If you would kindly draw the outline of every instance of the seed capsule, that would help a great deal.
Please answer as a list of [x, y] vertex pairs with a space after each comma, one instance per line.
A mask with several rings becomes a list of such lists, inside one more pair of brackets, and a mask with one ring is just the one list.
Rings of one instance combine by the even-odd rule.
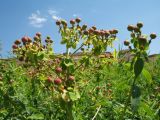
[[151, 33], [150, 36], [151, 39], [155, 39], [157, 37], [155, 33]]
[[87, 26], [85, 23], [82, 27], [82, 30], [86, 30]]
[[80, 18], [76, 18], [75, 20], [78, 24], [79, 22], [80, 24], [81, 20]]
[[60, 19], [59, 21], [58, 19], [56, 22], [56, 26], [57, 24], [59, 26], [61, 23]]
[[71, 19], [73, 20], [70, 20], [70, 24], [74, 25], [75, 24], [75, 20]]
[[130, 42], [127, 40], [125, 40], [124, 43], [125, 46], [129, 46]]
[[137, 26], [138, 28], [142, 28], [143, 27], [143, 23], [139, 22], [138, 21]]
[[129, 30], [127, 31], [133, 31], [134, 30], [134, 26], [132, 25], [128, 25], [127, 29]]
[[16, 40], [14, 43], [17, 45], [21, 44], [21, 41], [20, 40]]

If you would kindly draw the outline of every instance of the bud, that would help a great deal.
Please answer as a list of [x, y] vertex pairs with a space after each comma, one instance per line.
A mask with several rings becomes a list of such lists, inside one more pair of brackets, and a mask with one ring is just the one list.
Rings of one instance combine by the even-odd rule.
[[37, 31], [36, 36], [41, 37], [41, 33], [39, 31], [38, 33]]
[[97, 29], [96, 26], [92, 26], [93, 30], [96, 30]]
[[127, 31], [133, 31], [134, 30], [134, 26], [132, 25], [128, 25], [127, 29], [129, 30]]
[[55, 69], [56, 73], [61, 73], [62, 72], [62, 68], [60, 67], [58, 67]]
[[59, 26], [61, 23], [60, 19], [59, 21], [58, 19], [56, 22], [56, 26], [57, 24]]
[[151, 39], [155, 39], [157, 37], [155, 33], [151, 33], [150, 36]]
[[87, 26], [85, 23], [82, 27], [82, 30], [86, 30]]
[[107, 29], [105, 32], [105, 36], [107, 37], [111, 34], [110, 33]]
[[84, 32], [84, 35], [88, 35], [89, 33], [86, 29]]
[[129, 46], [130, 42], [127, 40], [125, 40], [124, 43], [125, 46]]
[[23, 38], [21, 39], [23, 43], [29, 42], [28, 41], [28, 37], [27, 36], [23, 36], [25, 37], [21, 37]]
[[135, 33], [131, 33], [130, 36], [133, 38], [135, 38]]
[[74, 81], [75, 79], [75, 77], [73, 76], [69, 76], [69, 78], [67, 78], [71, 81]]
[[18, 47], [18, 46], [14, 44], [12, 47], [13, 49], [17, 49]]
[[134, 27], [134, 30], [136, 33], [141, 31], [140, 30], [138, 27]]
[[80, 18], [76, 18], [75, 20], [78, 24], [79, 22], [80, 24], [81, 20]]
[[14, 43], [17, 45], [21, 44], [21, 41], [20, 40], [16, 40]]
[[64, 20], [62, 20], [61, 23], [63, 26], [67, 26], [67, 22]]
[[91, 28], [88, 30], [90, 35], [92, 33], [95, 31]]
[[47, 39], [51, 39], [50, 36], [47, 36]]
[[75, 24], [75, 20], [71, 19], [73, 20], [70, 20], [70, 24], [74, 25]]
[[118, 32], [118, 30], [116, 29], [111, 30], [113, 31], [113, 34], [117, 34]]
[[143, 44], [146, 44], [147, 40], [145, 37], [141, 36], [138, 38], [138, 41]]
[[63, 81], [59, 78], [56, 78], [54, 81], [54, 82], [56, 85], [60, 85], [62, 82]]
[[47, 80], [50, 84], [52, 82], [52, 78], [50, 77], [48, 77]]
[[35, 36], [34, 37], [35, 42], [36, 41], [40, 39], [37, 35]]
[[142, 28], [143, 27], [143, 23], [139, 22], [138, 21], [137, 26], [138, 28]]

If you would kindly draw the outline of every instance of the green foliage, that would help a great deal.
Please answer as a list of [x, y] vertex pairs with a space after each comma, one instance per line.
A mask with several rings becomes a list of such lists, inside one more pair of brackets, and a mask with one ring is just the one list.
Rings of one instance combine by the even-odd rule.
[[[16, 40], [13, 46], [13, 52], [17, 59], [14, 59], [10, 61], [0, 61], [0, 119], [11, 120], [11, 119], [22, 120], [71, 120], [120, 120], [127, 119], [156, 120], [160, 119], [160, 106], [159, 108], [160, 90], [160, 66], [159, 57], [154, 63], [150, 62], [147, 63], [148, 58], [147, 51], [152, 40], [156, 37], [154, 33], [150, 35], [151, 39], [149, 40], [146, 35], [142, 35], [141, 27], [144, 25], [138, 22], [137, 26], [128, 26], [128, 29], [131, 33], [131, 37], [130, 42], [125, 40], [125, 45], [129, 47], [129, 51], [134, 57], [129, 61], [124, 61], [119, 58], [116, 49], [112, 55], [112, 53], [104, 54], [108, 47], [112, 47], [113, 41], [116, 40], [116, 34], [119, 32], [115, 29], [111, 30], [98, 30], [95, 26], [89, 27], [86, 25], [80, 25], [80, 20], [79, 18], [70, 21], [70, 27], [65, 20], [56, 21], [62, 38], [61, 40], [61, 44], [65, 44], [67, 53], [63, 55], [54, 54], [51, 46], [53, 42], [49, 36], [46, 39], [44, 45], [40, 33], [37, 33], [35, 37], [32, 39], [28, 37], [23, 37], [22, 40]], [[81, 49], [81, 55], [77, 57], [77, 52]], [[69, 53], [69, 49], [73, 49], [73, 52]], [[79, 43], [81, 44], [79, 48]]]

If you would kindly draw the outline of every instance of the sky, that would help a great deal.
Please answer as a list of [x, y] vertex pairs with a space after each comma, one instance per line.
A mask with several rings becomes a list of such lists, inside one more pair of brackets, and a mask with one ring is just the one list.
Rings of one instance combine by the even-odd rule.
[[61, 53], [65, 52], [65, 46], [60, 44], [61, 37], [58, 32], [58, 28], [55, 24], [56, 19], [64, 19], [68, 21], [79, 16], [82, 20], [82, 24], [87, 24], [90, 26], [96, 25], [100, 29], [111, 29], [115, 28], [119, 30], [118, 36], [117, 34], [118, 39], [115, 43], [115, 48], [118, 48], [119, 44], [123, 49], [127, 49], [127, 47], [123, 46], [123, 41], [129, 38], [129, 33], [126, 28], [130, 24], [135, 24], [138, 22], [144, 22], [143, 32], [144, 34], [157, 33], [157, 38], [151, 44], [149, 53], [151, 54], [160, 53], [160, 20], [160, 0], [0, 0], [0, 41], [2, 49], [1, 51], [2, 57], [10, 56], [9, 52], [11, 51], [11, 47], [13, 43], [16, 39], [20, 39], [24, 36], [34, 37], [35, 33], [38, 32], [42, 32], [42, 38], [45, 39], [45, 37], [49, 35], [55, 41], [53, 46], [56, 53]]

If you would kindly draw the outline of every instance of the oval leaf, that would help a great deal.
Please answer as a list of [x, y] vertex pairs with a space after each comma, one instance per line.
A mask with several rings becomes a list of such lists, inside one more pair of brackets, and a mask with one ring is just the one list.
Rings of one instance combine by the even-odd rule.
[[138, 58], [135, 63], [134, 66], [134, 73], [136, 78], [140, 75], [142, 71], [144, 66], [144, 62], [142, 58]]

